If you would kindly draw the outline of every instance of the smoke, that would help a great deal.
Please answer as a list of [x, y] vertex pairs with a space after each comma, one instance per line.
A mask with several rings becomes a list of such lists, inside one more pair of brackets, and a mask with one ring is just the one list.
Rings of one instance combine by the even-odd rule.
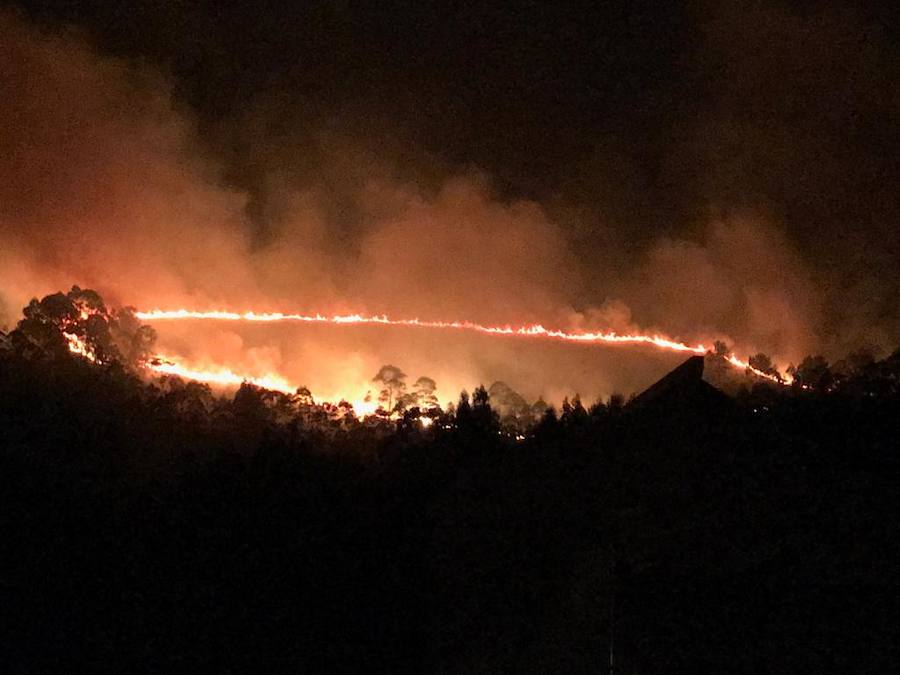
[[737, 339], [746, 352], [771, 351], [783, 358], [795, 359], [818, 348], [815, 331], [822, 321], [821, 298], [811, 273], [783, 235], [773, 227], [753, 218], [735, 218], [710, 223], [699, 244], [688, 240], [666, 239], [655, 242], [642, 258], [634, 273], [620, 288], [622, 296], [629, 298], [631, 310], [655, 325], [683, 334], [693, 331], [731, 341]]
[[[871, 282], [862, 276], [849, 289], [808, 255], [811, 237], [787, 235], [794, 214], [783, 208], [786, 196], [807, 207], [820, 185], [844, 185], [835, 165], [806, 165], [817, 141], [783, 124], [764, 130], [742, 106], [745, 88], [755, 92], [763, 58], [789, 63], [794, 50], [812, 51], [824, 59], [822, 31], [813, 31], [809, 45], [786, 46], [795, 30], [782, 16], [761, 15], [762, 40], [776, 45], [767, 57], [735, 17], [723, 10], [705, 20], [707, 47], [736, 73], [733, 88], [715, 93], [716, 107], [698, 123], [681, 119], [678, 144], [662, 139], [661, 184], [679, 170], [677, 196], [657, 189], [635, 193], [646, 181], [635, 162], [620, 162], [616, 143], [597, 143], [598, 161], [572, 165], [572, 176], [547, 197], [510, 194], [504, 175], [440, 158], [374, 111], [366, 126], [345, 130], [340, 113], [315, 124], [293, 103], [269, 93], [201, 131], [195, 112], [173, 93], [176, 82], [148, 63], [103, 55], [79, 31], [57, 26], [39, 28], [15, 13], [0, 13], [0, 324], [12, 324], [28, 298], [78, 284], [97, 289], [112, 305], [374, 313], [396, 316], [520, 325], [533, 322], [569, 329], [653, 330], [693, 342], [726, 339], [742, 354], [765, 350], [783, 364], [807, 353], [862, 339], [884, 344], [896, 335], [889, 320], [847, 310], [874, 306], [848, 297]], [[593, 395], [640, 388], [677, 362], [677, 357], [452, 335], [360, 329], [195, 326], [159, 326], [162, 349], [198, 364], [224, 363], [256, 373], [274, 371], [327, 394], [365, 387], [380, 363], [396, 363], [412, 376], [429, 375], [437, 380], [442, 401], [480, 381], [504, 380], [531, 396]], [[651, 199], [678, 218], [639, 235], [632, 219], [653, 212]], [[776, 177], [799, 173], [780, 195], [765, 174], [770, 167]], [[806, 65], [803, 78], [840, 63]], [[841, 70], [850, 93], [857, 74]], [[832, 106], [831, 115], [851, 116], [854, 110]], [[876, 59], [864, 49], [862, 64]]]
[[238, 262], [246, 248], [246, 233], [241, 225], [244, 196], [216, 185], [214, 168], [196, 154], [191, 124], [174, 110], [168, 83], [153, 71], [98, 57], [76, 34], [46, 35], [8, 14], [0, 16], [0, 232], [3, 270], [2, 292], [6, 305], [15, 307], [31, 296], [79, 283], [101, 289], [112, 302], [143, 303], [155, 295], [173, 298], [243, 292], [252, 281], [248, 267]]

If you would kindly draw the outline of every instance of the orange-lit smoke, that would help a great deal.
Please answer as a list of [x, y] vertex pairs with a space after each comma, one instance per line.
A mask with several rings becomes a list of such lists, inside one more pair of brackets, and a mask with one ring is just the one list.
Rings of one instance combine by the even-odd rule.
[[[0, 11], [0, 329], [12, 326], [28, 299], [77, 284], [96, 289], [110, 305], [186, 307], [254, 307], [259, 313], [287, 306], [312, 318], [320, 310], [330, 319], [305, 323], [303, 339], [292, 340], [276, 321], [222, 321], [210, 327], [172, 327], [160, 336], [160, 352], [178, 355], [179, 367], [274, 376], [330, 394], [372, 385], [367, 380], [385, 362], [437, 379], [444, 399], [473, 384], [502, 379], [529, 396], [557, 400], [578, 391], [591, 397], [644, 387], [674, 364], [666, 354], [702, 353], [713, 340], [722, 339], [740, 353], [777, 353], [783, 366], [821, 348], [822, 285], [773, 218], [753, 210], [704, 213], [705, 196], [690, 205], [701, 214], [689, 230], [676, 223], [632, 246], [614, 219], [601, 212], [582, 212], [576, 198], [562, 194], [558, 204], [495, 188], [490, 176], [466, 164], [443, 165], [388, 133], [356, 136], [339, 128], [320, 129], [286, 123], [275, 138], [268, 133], [273, 111], [253, 104], [221, 129], [224, 139], [200, 135], [189, 107], [172, 97], [173, 82], [153, 68], [102, 55], [81, 35], [56, 27], [38, 27], [14, 14]], [[397, 323], [447, 331], [324, 331], [315, 327], [359, 311], [377, 328], [377, 313], [420, 319]], [[643, 345], [655, 348], [628, 360], [623, 350], [592, 350], [594, 343]], [[547, 337], [539, 346], [478, 338], [493, 335]], [[235, 183], [230, 157], [222, 148], [233, 148], [250, 175]], [[597, 175], [586, 187], [608, 193], [610, 176]], [[748, 364], [733, 354], [728, 361], [739, 370]], [[278, 120], [295, 119], [279, 108]]]
[[[147, 369], [159, 375], [170, 375], [215, 386], [228, 387], [237, 387], [244, 383], [287, 394], [294, 394], [300, 386], [289, 382], [283, 377], [277, 374], [269, 374], [258, 376], [237, 373], [229, 368], [223, 366], [200, 368], [192, 368], [180, 364], [170, 357], [157, 357], [144, 364]], [[342, 401], [349, 401], [358, 417], [373, 413], [378, 405], [369, 398], [356, 396], [345, 392], [322, 396], [320, 400], [336, 403]], [[69, 340], [71, 352], [93, 359], [78, 341]]]
[[[249, 311], [241, 313], [217, 310], [205, 311], [180, 309], [176, 310], [156, 310], [136, 312], [137, 318], [146, 321], [205, 320], [260, 322], [268, 323], [279, 322], [322, 323], [340, 325], [358, 325], [371, 324], [393, 326], [459, 330], [499, 336], [539, 337], [570, 342], [645, 345], [668, 351], [705, 354], [709, 349], [702, 344], [690, 345], [656, 334], [619, 334], [614, 331], [598, 332], [568, 332], [547, 328], [538, 324], [517, 327], [505, 326], [487, 326], [469, 321], [425, 321], [417, 319], [391, 319], [384, 315], [376, 316], [365, 316], [360, 314], [327, 316], [320, 314], [307, 315], [292, 313], [272, 312], [260, 313]], [[754, 368], [747, 361], [729, 353], [725, 358], [728, 363], [741, 370], [748, 370], [758, 376], [774, 382], [784, 382], [786, 377], [777, 377]], [[219, 383], [234, 383], [235, 375], [229, 371], [223, 371], [224, 380]], [[275, 390], [283, 386], [283, 380], [275, 379]]]

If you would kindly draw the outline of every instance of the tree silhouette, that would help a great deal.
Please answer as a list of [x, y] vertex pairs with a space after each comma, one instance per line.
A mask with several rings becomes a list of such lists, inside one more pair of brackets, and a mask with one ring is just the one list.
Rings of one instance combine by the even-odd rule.
[[535, 424], [541, 420], [544, 414], [550, 407], [546, 401], [540, 396], [532, 405], [530, 411], [530, 420], [531, 424]]
[[781, 380], [781, 375], [774, 366], [769, 356], [763, 353], [758, 353], [751, 356], [748, 360], [749, 365], [759, 371], [777, 378]]
[[57, 293], [46, 296], [40, 300], [34, 299], [23, 309], [24, 318], [19, 322], [14, 340], [48, 354], [61, 355], [68, 352], [68, 338], [75, 338], [83, 344], [94, 359], [101, 363], [118, 363], [131, 368], [136, 367], [149, 357], [156, 339], [156, 332], [149, 326], [141, 325], [130, 307], [113, 312], [107, 309], [101, 297], [94, 291], [74, 286], [67, 294]]
[[[567, 398], [564, 402], [563, 414], [561, 420], [563, 424], [572, 427], [578, 427], [584, 425], [588, 419], [588, 413], [582, 403], [580, 395], [576, 393], [570, 404]], [[568, 405], [568, 410], [565, 409]]]
[[406, 387], [405, 380], [406, 374], [399, 368], [392, 365], [383, 365], [373, 378], [373, 381], [381, 386], [378, 399], [385, 407], [386, 412], [389, 414], [393, 412], [395, 403], [404, 394]]
[[794, 378], [794, 384], [799, 387], [804, 387], [816, 390], [824, 390], [834, 381], [827, 361], [823, 356], [807, 356], [801, 361], [800, 365], [795, 368], [789, 368], [788, 371]]
[[886, 672], [896, 661], [896, 635], [889, 617], [900, 611], [892, 572], [900, 563], [891, 520], [900, 507], [895, 483], [897, 422], [900, 417], [900, 350], [881, 360], [848, 360], [829, 384], [825, 359], [806, 358], [796, 370], [805, 390], [759, 381], [729, 404], [734, 414], [712, 415], [706, 406], [680, 406], [678, 388], [656, 408], [627, 405], [618, 393], [586, 412], [577, 394], [567, 401], [562, 419], [542, 401], [530, 410], [541, 415], [524, 439], [496, 431], [502, 388], [477, 388], [426, 428], [416, 405], [389, 419], [372, 415], [359, 423], [346, 402], [316, 402], [308, 388], [288, 395], [245, 384], [228, 396], [169, 375], [143, 381], [118, 364], [52, 356], [52, 333], [75, 328], [100, 351], [108, 338], [117, 350], [115, 320], [124, 316], [86, 296], [61, 295], [29, 305], [25, 325], [0, 342], [0, 517], [7, 549], [4, 572], [16, 592], [4, 594], [4, 611], [16, 617], [0, 647], [0, 657], [9, 672], [28, 672], [61, 662], [141, 670], [152, 648], [154, 664], [188, 663], [224, 653], [230, 669], [251, 671], [269, 657], [289, 670], [456, 672], [473, 668], [491, 672], [595, 672], [607, 666], [610, 642], [619, 672], [821, 672], [837, 661], [848, 670]]
[[608, 399], [606, 406], [607, 412], [611, 415], [620, 415], [625, 406], [625, 397], [620, 393], [613, 392]]
[[414, 404], [424, 411], [438, 407], [438, 400], [435, 394], [437, 386], [435, 380], [426, 376], [421, 376], [416, 381], [414, 385]]
[[499, 431], [499, 418], [496, 412], [492, 408], [490, 402], [490, 397], [487, 390], [483, 385], [479, 385], [475, 390], [472, 397], [471, 427], [475, 430], [482, 433], [489, 433]]
[[499, 414], [503, 428], [520, 429], [531, 424], [531, 408], [522, 396], [506, 383], [501, 381], [494, 381], [488, 390], [492, 408]]

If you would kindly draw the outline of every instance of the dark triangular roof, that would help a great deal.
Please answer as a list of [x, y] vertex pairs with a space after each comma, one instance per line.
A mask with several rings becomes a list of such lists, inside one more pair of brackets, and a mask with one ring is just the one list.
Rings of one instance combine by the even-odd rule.
[[732, 401], [728, 396], [708, 383], [703, 378], [705, 358], [699, 355], [691, 357], [640, 394], [630, 403], [629, 408], [633, 410], [661, 407], [669, 409], [694, 409], [701, 411], [711, 408], [719, 409], [725, 406], [731, 407]]

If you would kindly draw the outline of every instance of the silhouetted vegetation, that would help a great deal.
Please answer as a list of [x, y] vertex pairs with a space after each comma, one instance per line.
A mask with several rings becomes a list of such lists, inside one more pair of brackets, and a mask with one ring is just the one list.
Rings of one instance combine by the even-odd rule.
[[[0, 526], [4, 672], [215, 670], [237, 672], [608, 672], [611, 652], [620, 673], [887, 671], [899, 657], [896, 629], [900, 607], [897, 438], [900, 427], [900, 351], [882, 360], [860, 353], [830, 367], [820, 356], [798, 365], [793, 388], [746, 380], [732, 398], [696, 379], [692, 362], [629, 404], [620, 395], [586, 407], [577, 396], [557, 410], [540, 401], [531, 405], [504, 383], [479, 388], [445, 412], [436, 406], [434, 381], [421, 376], [408, 392], [401, 369], [387, 365], [376, 375], [384, 408], [398, 411], [358, 420], [347, 403], [318, 403], [307, 389], [286, 395], [245, 384], [231, 397], [216, 396], [207, 386], [168, 377], [147, 383], [134, 368], [152, 347], [153, 335], [127, 311], [110, 313], [92, 292], [77, 289], [30, 304], [19, 327], [0, 338]], [[78, 334], [96, 354], [96, 364], [69, 352], [64, 333]]]

